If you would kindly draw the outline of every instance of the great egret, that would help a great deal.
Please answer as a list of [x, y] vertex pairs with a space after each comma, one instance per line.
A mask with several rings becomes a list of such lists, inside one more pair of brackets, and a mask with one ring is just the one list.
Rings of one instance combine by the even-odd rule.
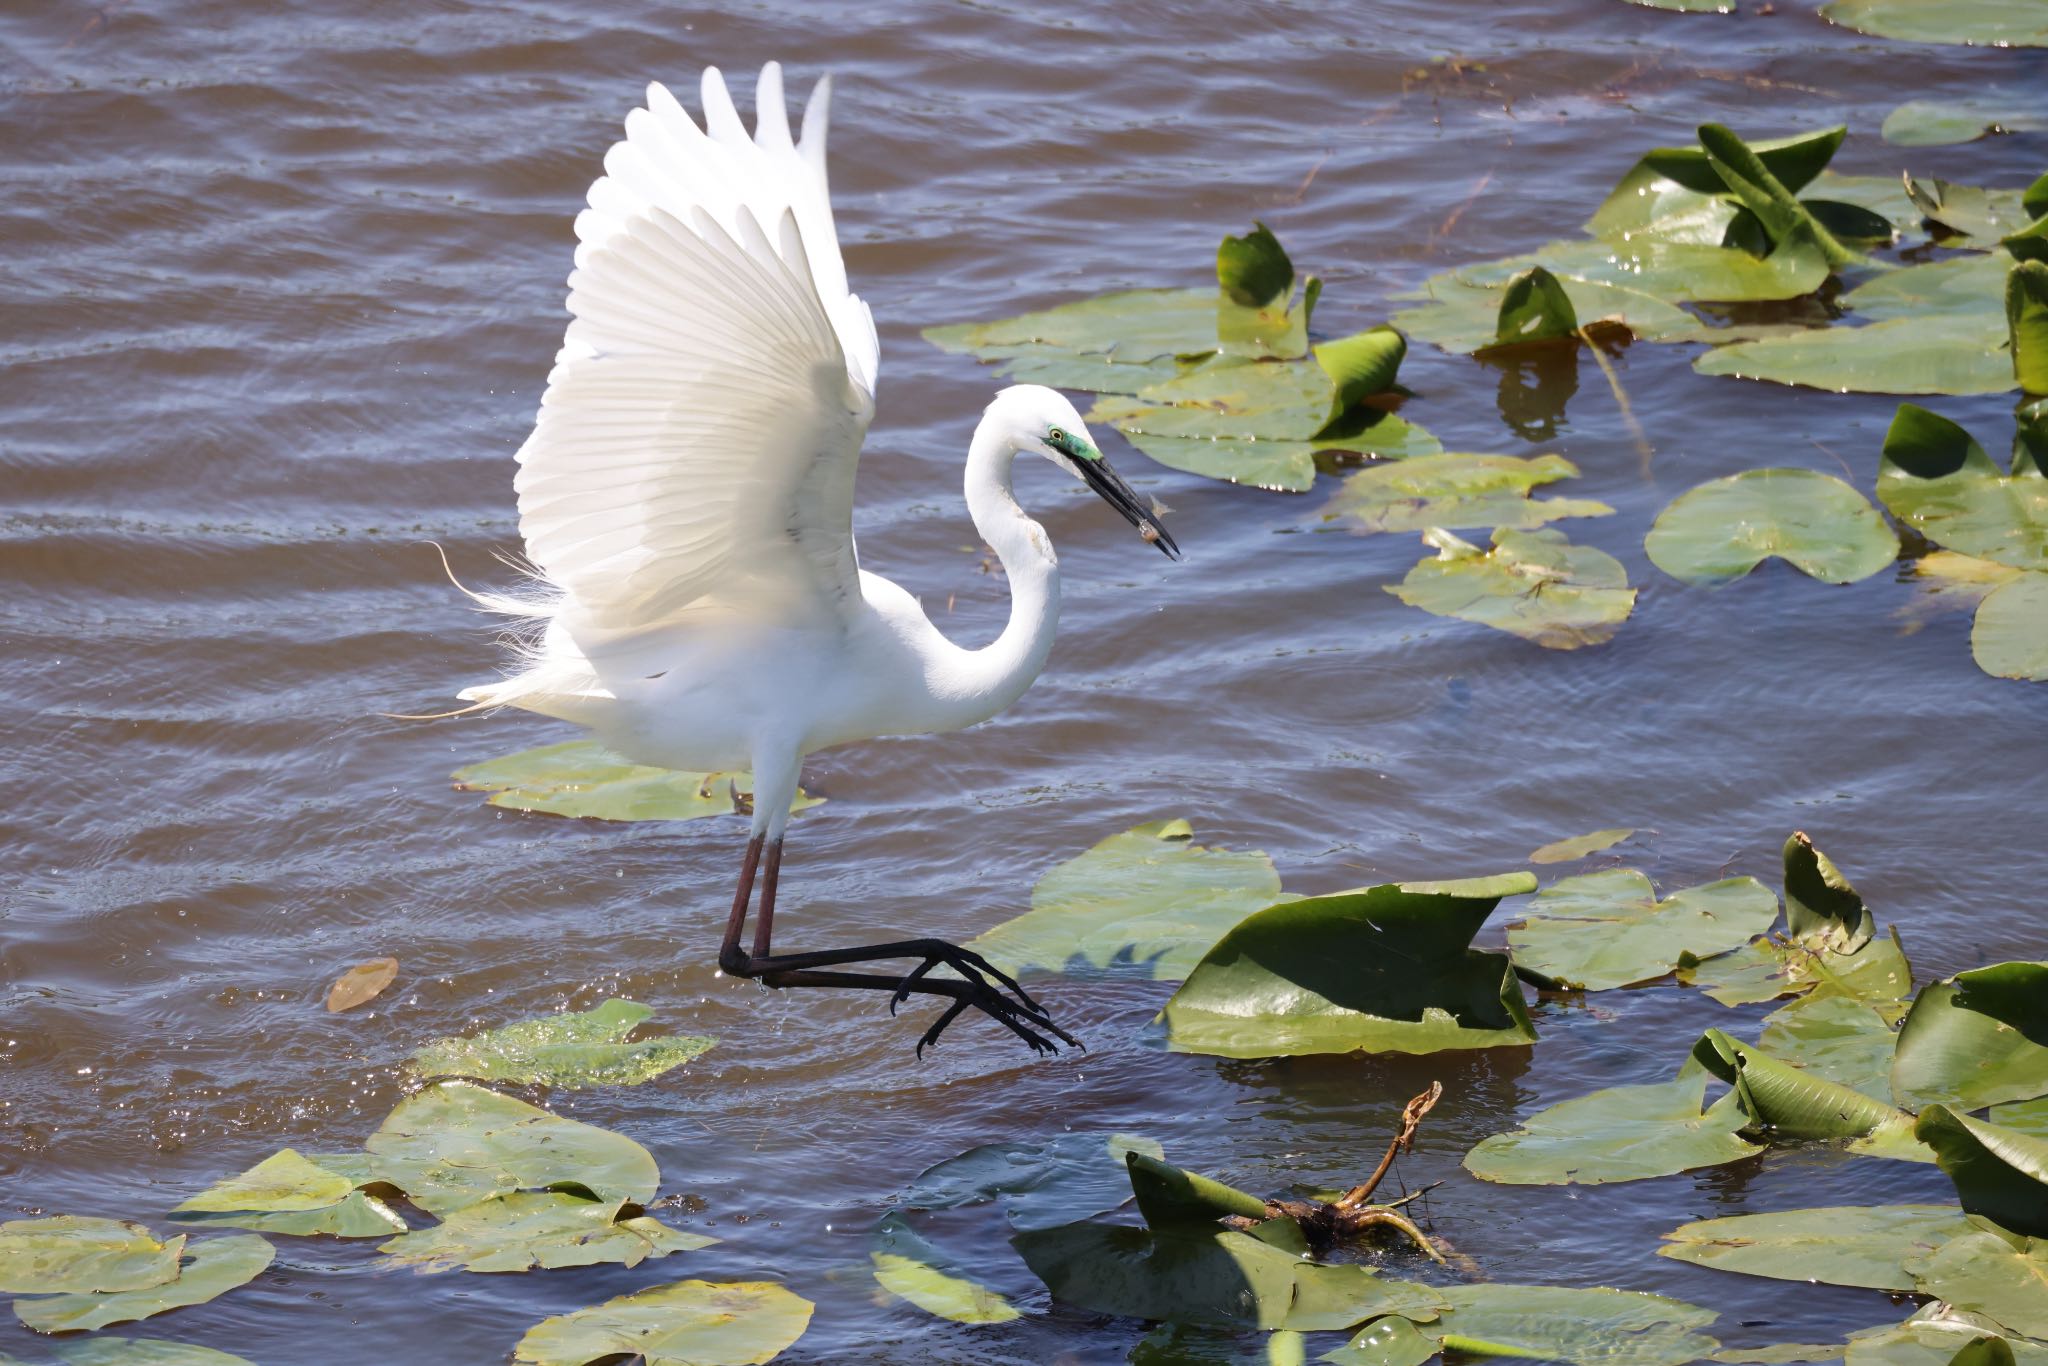
[[[819, 952], [774, 953], [770, 943], [785, 829], [806, 754], [855, 739], [960, 730], [1006, 709], [1040, 673], [1053, 642], [1061, 592], [1057, 558], [1045, 531], [1012, 496], [1013, 457], [1034, 452], [1081, 479], [1172, 559], [1175, 541], [1104, 459], [1074, 407], [1053, 389], [1021, 384], [998, 392], [975, 429], [965, 466], [965, 496], [974, 525], [1002, 562], [1013, 594], [1009, 622], [992, 645], [967, 650], [944, 638], [905, 589], [858, 566], [850, 522], [855, 466], [872, 411], [879, 346], [868, 306], [849, 292], [826, 187], [825, 150], [829, 77], [818, 82], [793, 142], [777, 64], [760, 71], [754, 135], [748, 136], [717, 68], [702, 73], [702, 129], [659, 83], [629, 115], [579, 218], [566, 339], [550, 374], [534, 431], [517, 454], [520, 526], [539, 587], [529, 595], [472, 595], [489, 607], [533, 620], [512, 676], [459, 694], [477, 709], [511, 705], [585, 725], [606, 746], [637, 762], [687, 770], [753, 770], [753, 825], [718, 960], [724, 972], [780, 986], [886, 989], [893, 1009], [913, 992], [952, 1000], [919, 1041], [918, 1054], [969, 1006], [988, 1013], [1040, 1052], [1075, 1043], [1016, 982], [973, 952], [931, 937]], [[855, 973], [831, 969], [892, 959], [918, 960], [905, 974]], [[758, 871], [761, 898], [750, 952], [740, 944]]]

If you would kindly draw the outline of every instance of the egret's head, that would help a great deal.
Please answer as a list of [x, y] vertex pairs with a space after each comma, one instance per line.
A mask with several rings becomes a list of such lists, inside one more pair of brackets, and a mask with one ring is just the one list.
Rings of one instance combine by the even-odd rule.
[[1055, 390], [1038, 385], [1019, 385], [1003, 390], [996, 400], [1015, 421], [1017, 450], [1035, 451], [1080, 479], [1136, 527], [1142, 538], [1173, 559], [1181, 558], [1177, 545], [1158, 517], [1108, 464], [1073, 405]]

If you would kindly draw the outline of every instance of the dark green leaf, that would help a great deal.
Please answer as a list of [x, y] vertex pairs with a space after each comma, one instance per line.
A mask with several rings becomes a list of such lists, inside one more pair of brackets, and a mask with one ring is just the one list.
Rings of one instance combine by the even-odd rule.
[[1878, 497], [1898, 519], [1944, 547], [2022, 569], [2048, 569], [2048, 482], [2032, 462], [2017, 462], [2010, 476], [2001, 472], [1979, 444], [1954, 422], [1913, 404], [1901, 404], [1884, 441], [1877, 484]]
[[1217, 257], [1217, 280], [1225, 295], [1240, 306], [1257, 309], [1277, 301], [1284, 304], [1291, 293], [1295, 275], [1294, 266], [1275, 236], [1264, 224], [1255, 222], [1253, 231], [1241, 237], [1225, 235], [1219, 246]]
[[2009, 962], [1957, 975], [1952, 984], [1935, 984], [1921, 989], [1901, 1030], [1891, 1074], [1892, 1091], [1903, 1104], [1921, 1106], [1938, 1101], [1965, 1110], [2048, 1095], [2048, 962]]
[[2048, 261], [2030, 259], [2017, 263], [2008, 276], [2005, 300], [2013, 371], [2020, 388], [2030, 395], [2048, 394]]
[[1761, 221], [1773, 244], [1807, 243], [1836, 269], [1861, 259], [1841, 244], [1770, 170], [1760, 156], [1724, 125], [1709, 123], [1699, 127], [1698, 136], [1711, 165], [1723, 183]]
[[1808, 948], [1828, 950], [1840, 954], [1852, 954], [1871, 941], [1875, 933], [1875, 921], [1859, 893], [1827, 856], [1817, 849], [1804, 831], [1792, 834], [1783, 846], [1782, 859], [1787, 924], [1789, 937]]
[[1935, 1159], [1957, 1188], [1963, 1209], [1982, 1216], [2020, 1234], [2048, 1238], [2048, 1140], [1973, 1118], [1936, 1103], [1922, 1109], [1915, 1128], [1916, 1138], [1934, 1152]]

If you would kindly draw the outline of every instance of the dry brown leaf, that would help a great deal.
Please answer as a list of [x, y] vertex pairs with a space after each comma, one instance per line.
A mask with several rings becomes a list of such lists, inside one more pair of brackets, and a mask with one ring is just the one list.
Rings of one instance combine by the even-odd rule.
[[395, 979], [399, 966], [397, 958], [383, 957], [364, 962], [350, 969], [334, 982], [327, 995], [326, 1007], [329, 1012], [343, 1012], [365, 1004], [383, 992]]

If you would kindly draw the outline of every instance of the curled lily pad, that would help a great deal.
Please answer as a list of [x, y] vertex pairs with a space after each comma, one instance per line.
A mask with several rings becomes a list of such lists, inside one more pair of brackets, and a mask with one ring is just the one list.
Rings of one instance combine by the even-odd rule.
[[2005, 1128], [1934, 1103], [1922, 1109], [1915, 1130], [1918, 1140], [1932, 1150], [1937, 1163], [1956, 1186], [1962, 1207], [2023, 1235], [2048, 1238], [2048, 1139]]
[[709, 1246], [717, 1239], [676, 1230], [620, 1199], [598, 1200], [567, 1191], [511, 1191], [450, 1211], [441, 1224], [392, 1238], [377, 1249], [401, 1265], [411, 1265], [423, 1272], [440, 1272], [460, 1268], [476, 1272], [519, 1272], [531, 1269], [617, 1263], [631, 1268], [646, 1259]]
[[1420, 531], [1435, 527], [1535, 527], [1562, 518], [1612, 515], [1613, 509], [1604, 503], [1583, 499], [1531, 498], [1530, 493], [1536, 486], [1579, 475], [1578, 467], [1554, 453], [1531, 457], [1440, 452], [1377, 465], [1348, 476], [1328, 507], [1326, 515], [1348, 517], [1372, 532]]
[[2016, 454], [2010, 473], [2002, 472], [1975, 440], [1955, 422], [1914, 404], [1901, 404], [1885, 437], [1877, 484], [1878, 497], [1896, 517], [1943, 547], [2022, 569], [2048, 569], [2048, 479], [2024, 448]]
[[2023, 46], [2048, 46], [2048, 18], [2032, 0], [1832, 0], [1820, 10], [1827, 20], [1873, 35], [1909, 41], [2006, 47]]
[[408, 1230], [406, 1220], [387, 1203], [363, 1190], [355, 1189], [334, 1205], [302, 1211], [265, 1212], [257, 1211], [227, 1211], [215, 1213], [172, 1213], [172, 1219], [191, 1228], [235, 1228], [279, 1236], [308, 1236], [323, 1235], [344, 1238], [385, 1238]]
[[365, 1143], [376, 1175], [402, 1188], [414, 1203], [439, 1216], [494, 1195], [568, 1183], [586, 1188], [600, 1197], [642, 1204], [653, 1197], [659, 1180], [655, 1162], [645, 1148], [627, 1137], [551, 1113], [486, 1088], [463, 1082], [440, 1082], [402, 1101]]
[[1210, 1178], [1134, 1151], [1126, 1153], [1126, 1163], [1131, 1185], [1140, 1213], [1149, 1227], [1157, 1229], [1188, 1223], [1211, 1225], [1227, 1217], [1261, 1221], [1270, 1216], [1265, 1200]]
[[1892, 1090], [1904, 1104], [1920, 1106], [1939, 1101], [1965, 1110], [2048, 1095], [2048, 962], [2008, 962], [1959, 974], [1951, 983], [1930, 984], [1919, 992], [1900, 1032], [1891, 1075]]
[[[1695, 245], [1720, 247], [1738, 210], [1703, 147], [1697, 145], [1654, 149], [1639, 160], [1612, 190], [1585, 227], [1602, 238], [1644, 235]], [[1846, 127], [1837, 127], [1749, 144], [1780, 183], [1797, 192], [1822, 172], [1846, 134]]]
[[601, 1304], [543, 1320], [524, 1335], [515, 1349], [514, 1361], [529, 1366], [579, 1366], [624, 1355], [648, 1366], [754, 1366], [771, 1360], [802, 1337], [815, 1306], [777, 1283], [684, 1280], [608, 1300]]
[[2037, 1339], [2048, 1339], [2048, 1240], [2022, 1237], [1993, 1231], [1975, 1231], [1924, 1252], [1906, 1264], [1921, 1291], [1960, 1309], [1983, 1315], [2011, 1331]]
[[1973, 1232], [1975, 1227], [1953, 1206], [1923, 1205], [1820, 1207], [1691, 1222], [1665, 1235], [1660, 1255], [1699, 1265], [1773, 1278], [1907, 1292], [1914, 1289], [1914, 1280], [1902, 1263], [1950, 1240]]
[[1885, 117], [1880, 132], [1886, 142], [1902, 146], [1934, 146], [1967, 143], [1989, 134], [2028, 131], [2048, 126], [2048, 122], [2030, 108], [2024, 95], [1993, 97], [1969, 97], [1941, 100], [1912, 100], [1894, 109]]
[[[1417, 1326], [1418, 1334], [1436, 1350], [1596, 1366], [1682, 1366], [1711, 1354], [1719, 1344], [1698, 1331], [1719, 1317], [1716, 1311], [1663, 1296], [1612, 1289], [1482, 1283], [1446, 1287], [1442, 1292], [1449, 1305], [1435, 1321]], [[1412, 1347], [1381, 1331], [1378, 1323], [1369, 1326], [1348, 1345], [1323, 1359], [1352, 1366], [1413, 1366]]]
[[1729, 1084], [1748, 1122], [1745, 1132], [1786, 1139], [1859, 1139], [1864, 1150], [1910, 1160], [1930, 1160], [1931, 1156], [1912, 1142], [1913, 1119], [1892, 1106], [1765, 1053], [1718, 1030], [1709, 1029], [1696, 1045], [1691, 1056], [1716, 1077]]
[[1810, 948], [1822, 948], [1845, 954], [1857, 951], [1873, 940], [1876, 921], [1859, 892], [1803, 830], [1791, 835], [1781, 851], [1788, 932], [1794, 940]]
[[14, 1307], [21, 1321], [36, 1332], [51, 1333], [91, 1330], [118, 1323], [146, 1318], [172, 1309], [204, 1303], [255, 1278], [270, 1265], [275, 1253], [270, 1243], [256, 1234], [238, 1234], [187, 1243], [177, 1277], [148, 1287], [108, 1293], [64, 1294], [30, 1300], [16, 1300]]
[[[516, 810], [617, 821], [680, 820], [731, 814], [751, 807], [752, 780], [749, 774], [688, 773], [628, 763], [590, 741], [570, 741], [464, 767], [451, 775], [458, 790], [489, 792], [489, 804]], [[801, 811], [821, 802], [799, 791], [790, 810]]]
[[1386, 591], [1432, 614], [1472, 621], [1514, 634], [1548, 649], [1570, 649], [1608, 642], [1632, 610], [1636, 596], [1620, 563], [1600, 550], [1570, 543], [1561, 532], [1548, 528], [1526, 531], [1504, 528], [1493, 532], [1493, 549], [1485, 551], [1439, 528], [1425, 534], [1424, 541], [1438, 550], [1438, 556], [1418, 562], [1399, 585], [1388, 586]]
[[1046, 873], [1032, 889], [1032, 910], [977, 937], [968, 945], [1013, 973], [1104, 973], [1176, 981], [1182, 979], [1211, 944], [1246, 915], [1284, 898], [1272, 860], [1262, 851], [1237, 852], [1194, 844], [1188, 821], [1177, 819], [1147, 824], [1108, 838]]
[[1611, 828], [1552, 842], [1542, 846], [1530, 854], [1528, 861], [1539, 864], [1551, 864], [1575, 861], [1617, 845], [1636, 833], [1633, 828]]
[[1832, 584], [1853, 583], [1878, 572], [1897, 558], [1899, 546], [1895, 535], [1861, 493], [1835, 477], [1805, 469], [1754, 469], [1699, 485], [1672, 502], [1658, 516], [1644, 544], [1647, 555], [1662, 570], [1690, 583], [1712, 583], [1742, 577], [1768, 557], [1780, 557], [1810, 576]]
[[592, 1010], [551, 1014], [517, 1022], [473, 1037], [441, 1039], [423, 1046], [408, 1061], [423, 1077], [461, 1076], [479, 1079], [544, 1084], [566, 1090], [600, 1084], [632, 1085], [647, 1081], [695, 1058], [714, 1045], [714, 1038], [699, 1036], [661, 1036], [628, 1043], [625, 1037], [652, 1015], [651, 1007], [628, 1000], [608, 999]]
[[899, 1213], [892, 1211], [879, 1220], [869, 1238], [869, 1254], [876, 1280], [882, 1288], [935, 1316], [966, 1324], [993, 1324], [1013, 1321], [1023, 1316], [1000, 1294], [976, 1281], [931, 1242], [915, 1232]]
[[[1903, 1323], [1878, 1327], [1850, 1334], [1844, 1360], [1851, 1366], [2048, 1366], [2048, 1345], [2033, 1343], [2009, 1334], [1986, 1318], [1939, 1303], [1928, 1304]], [[1995, 1347], [2005, 1348], [2003, 1357], [1988, 1350]]]
[[2019, 189], [1992, 189], [1955, 184], [1938, 178], [1920, 182], [1909, 175], [1903, 177], [1907, 195], [1927, 220], [1953, 236], [1966, 239], [1965, 244], [1987, 249], [2001, 238], [2025, 228], [2034, 216], [2026, 212]]
[[1650, 980], [1670, 972], [1687, 955], [1700, 960], [1741, 946], [1776, 921], [1778, 898], [1754, 878], [1734, 878], [1678, 891], [1660, 902], [1647, 876], [1634, 869], [1610, 869], [1564, 879], [1543, 890], [1527, 908], [1525, 923], [1508, 931], [1509, 948], [1517, 964], [1570, 987], [1604, 990]]
[[183, 1234], [159, 1241], [141, 1224], [94, 1217], [56, 1216], [0, 1223], [0, 1292], [23, 1294], [111, 1292], [147, 1289], [175, 1279], [186, 1240]]
[[1506, 955], [1475, 952], [1469, 944], [1500, 898], [1534, 890], [1534, 877], [1519, 873], [1459, 882], [1391, 884], [1271, 906], [1243, 920], [1211, 948], [1162, 1010], [1170, 1049], [1223, 1056], [1262, 1057], [1355, 1051], [1423, 1053], [1448, 1049], [1522, 1045], [1534, 1041], [1534, 1029]]
[[1556, 1104], [1524, 1119], [1515, 1132], [1487, 1137], [1466, 1155], [1463, 1165], [1480, 1179], [1507, 1184], [1599, 1184], [1655, 1177], [1740, 1160], [1763, 1150], [1740, 1134], [1745, 1122], [1732, 1092], [1709, 1107], [1704, 1104], [1708, 1073], [1690, 1060], [1669, 1082], [1608, 1088]]
[[1830, 267], [1838, 268], [1859, 262], [1861, 258], [1844, 246], [1815, 214], [1773, 172], [1758, 153], [1724, 125], [1709, 123], [1698, 128], [1699, 141], [1714, 172], [1738, 201], [1755, 217], [1773, 245], [1797, 243], [1803, 248], [1817, 251]]
[[[2007, 278], [2005, 300], [2011, 362], [2019, 387], [2030, 395], [2048, 394], [2048, 260], [2026, 259], [2012, 269]], [[2031, 462], [2038, 474], [2044, 461], [2039, 448], [2034, 449]], [[2041, 247], [2038, 234], [2031, 234], [2037, 248]]]

